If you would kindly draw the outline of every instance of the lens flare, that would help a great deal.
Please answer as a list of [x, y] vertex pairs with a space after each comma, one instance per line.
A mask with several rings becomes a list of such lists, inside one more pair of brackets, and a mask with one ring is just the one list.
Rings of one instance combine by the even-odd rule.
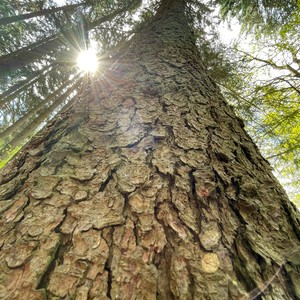
[[77, 66], [81, 72], [88, 73], [95, 73], [97, 69], [98, 65], [97, 53], [96, 52], [94, 49], [88, 49], [79, 53], [79, 54], [77, 58]]

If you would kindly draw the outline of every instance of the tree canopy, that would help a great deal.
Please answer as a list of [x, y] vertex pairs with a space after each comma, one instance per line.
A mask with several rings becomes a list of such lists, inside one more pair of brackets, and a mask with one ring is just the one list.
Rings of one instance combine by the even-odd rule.
[[231, 70], [219, 81], [228, 99], [235, 105], [236, 109], [246, 122], [249, 130], [267, 158], [271, 161], [277, 172], [282, 178], [293, 199], [299, 203], [299, 165], [300, 132], [299, 127], [299, 70], [299, 9], [289, 15], [289, 21], [277, 26], [275, 31], [262, 34], [248, 35], [248, 42], [238, 41], [226, 57], [228, 64], [236, 66], [236, 70]]

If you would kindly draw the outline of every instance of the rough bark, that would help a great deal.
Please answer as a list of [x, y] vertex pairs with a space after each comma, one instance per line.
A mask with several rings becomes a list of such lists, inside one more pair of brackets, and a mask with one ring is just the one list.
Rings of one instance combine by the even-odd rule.
[[117, 63], [94, 84], [88, 99], [84, 98], [46, 127], [3, 172], [0, 191], [2, 218], [0, 241], [0, 298], [5, 299], [251, 299], [300, 299], [299, 254], [299, 216], [274, 177], [269, 166], [244, 130], [243, 125], [223, 99], [217, 87], [207, 74], [199, 57], [184, 14], [184, 0], [165, 0], [151, 24], [133, 40], [131, 45]]

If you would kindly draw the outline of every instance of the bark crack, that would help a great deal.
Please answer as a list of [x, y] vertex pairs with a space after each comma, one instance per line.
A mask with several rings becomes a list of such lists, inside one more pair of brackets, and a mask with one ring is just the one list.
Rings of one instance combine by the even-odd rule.
[[51, 275], [55, 269], [56, 263], [58, 260], [58, 254], [61, 241], [60, 243], [60, 240], [53, 252], [51, 257], [51, 261], [49, 263], [47, 267], [38, 284], [37, 285], [36, 289], [44, 289], [46, 290], [50, 280]]
[[300, 239], [300, 233], [299, 224], [300, 222], [297, 218], [298, 224], [296, 224], [296, 221], [293, 215], [293, 211], [292, 213], [291, 210], [294, 204], [293, 203], [289, 203], [285, 201], [281, 201], [282, 205], [282, 207], [285, 213], [288, 217], [290, 221], [289, 223], [290, 223], [292, 227], [294, 232], [299, 239]]
[[110, 264], [109, 259], [108, 259], [105, 264], [105, 272], [106, 270], [108, 274], [107, 285], [107, 292], [106, 296], [110, 299], [113, 299], [111, 298], [112, 282], [112, 272]]
[[112, 270], [111, 266], [113, 258], [113, 249], [114, 251], [113, 238], [114, 229], [113, 226], [110, 230], [109, 234], [106, 236], [105, 237], [102, 230], [102, 237], [106, 242], [109, 248], [109, 251], [107, 259], [105, 263], [104, 269], [107, 273], [107, 291], [106, 296], [110, 299], [112, 299], [112, 294], [111, 296], [113, 277]]
[[201, 229], [201, 214], [202, 208], [201, 210], [200, 202], [196, 200], [198, 199], [198, 198], [196, 190], [196, 181], [193, 173], [197, 170], [196, 168], [192, 168], [190, 172], [189, 173], [189, 177], [191, 185], [191, 199], [195, 201], [194, 202], [197, 208], [198, 208], [197, 215], [198, 213], [197, 223], [199, 231], [200, 233]]
[[12, 186], [8, 186], [8, 188], [1, 190], [0, 189], [1, 194], [0, 197], [0, 201], [6, 200], [11, 198], [15, 195], [17, 194], [17, 193], [22, 187], [29, 176], [29, 174], [25, 174], [27, 175], [19, 175], [20, 178], [15, 177], [15, 181]]
[[238, 206], [237, 203], [230, 200], [228, 200], [228, 202], [229, 206], [234, 213], [237, 218], [240, 222], [240, 223], [243, 227], [248, 224], [247, 223], [242, 216], [239, 211], [238, 207], [235, 206]]
[[113, 174], [117, 171], [115, 170], [114, 170], [110, 172], [110, 174], [105, 181], [101, 183], [99, 190], [99, 192], [103, 192], [108, 184], [113, 178]]
[[142, 136], [136, 141], [132, 143], [130, 143], [124, 146], [118, 146], [120, 145], [114, 146], [113, 147], [112, 145], [111, 150], [114, 151], [121, 149], [132, 148], [136, 146], [147, 136], [148, 132], [145, 132], [143, 136]]

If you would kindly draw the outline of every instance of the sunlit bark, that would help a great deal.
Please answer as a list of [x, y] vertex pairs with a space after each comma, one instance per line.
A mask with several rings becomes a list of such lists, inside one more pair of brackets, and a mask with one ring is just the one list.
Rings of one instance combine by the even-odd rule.
[[129, 46], [110, 69], [102, 70], [88, 97], [80, 100], [70, 109], [61, 114], [40, 133], [3, 172], [0, 193], [2, 216], [0, 230], [1, 260], [0, 295], [3, 299], [44, 299], [48, 298], [65, 299], [251, 299], [263, 294], [265, 299], [300, 299], [299, 282], [299, 215], [272, 174], [269, 166], [244, 130], [243, 125], [223, 99], [216, 85], [208, 75], [199, 56], [187, 21], [184, 16], [185, 0], [164, 0], [150, 25], [134, 38]]

